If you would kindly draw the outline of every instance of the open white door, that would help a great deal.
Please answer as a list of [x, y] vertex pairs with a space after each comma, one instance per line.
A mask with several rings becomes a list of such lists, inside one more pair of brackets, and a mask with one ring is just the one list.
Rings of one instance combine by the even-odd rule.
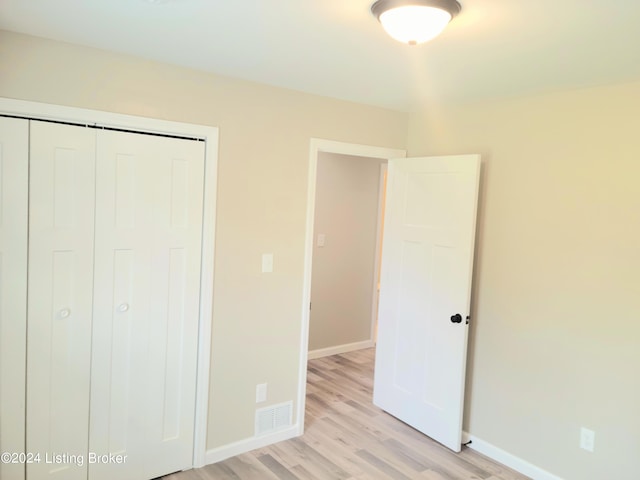
[[480, 155], [395, 159], [389, 161], [382, 263], [379, 317], [374, 386], [374, 404], [456, 452], [460, 452], [468, 327], [466, 319], [469, 314], [480, 165]]

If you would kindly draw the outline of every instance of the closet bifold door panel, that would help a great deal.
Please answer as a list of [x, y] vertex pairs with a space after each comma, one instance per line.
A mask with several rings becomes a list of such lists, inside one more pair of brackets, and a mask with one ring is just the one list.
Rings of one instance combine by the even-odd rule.
[[[42, 121], [0, 117], [0, 452], [16, 452], [16, 463], [0, 463], [0, 480], [148, 480], [193, 466], [199, 317], [205, 160], [205, 142], [154, 135], [106, 130]], [[18, 455], [24, 451], [39, 455], [28, 463]]]
[[93, 307], [93, 269], [95, 181], [95, 131], [87, 128], [36, 121], [31, 121], [30, 136], [28, 308], [27, 327], [27, 389], [26, 452], [41, 453], [41, 462], [27, 464], [27, 479], [32, 480], [50, 479], [71, 480], [87, 480], [87, 470], [92, 311]]
[[204, 176], [204, 142], [112, 131], [97, 131], [95, 265], [89, 451], [124, 461], [96, 462], [89, 465], [89, 480], [143, 480], [190, 468], [192, 464], [194, 429]]
[[[19, 453], [25, 450], [25, 370], [26, 336], [27, 266], [27, 219], [28, 191], [28, 120], [0, 117], [0, 452]], [[0, 480], [23, 480], [25, 476], [24, 464], [16, 457], [16, 462], [0, 462]]]

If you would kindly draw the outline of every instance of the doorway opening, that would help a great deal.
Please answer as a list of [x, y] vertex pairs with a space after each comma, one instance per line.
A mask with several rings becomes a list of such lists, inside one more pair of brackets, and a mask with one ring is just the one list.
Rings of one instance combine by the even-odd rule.
[[[305, 245], [304, 285], [302, 313], [303, 322], [301, 336], [301, 351], [299, 372], [298, 411], [298, 422], [299, 434], [303, 434], [305, 404], [307, 365], [310, 344], [315, 357], [339, 353], [357, 348], [365, 348], [374, 344], [375, 332], [373, 319], [377, 316], [377, 300], [378, 270], [374, 274], [375, 282], [371, 283], [369, 293], [371, 301], [370, 307], [372, 312], [368, 326], [369, 332], [369, 339], [362, 342], [341, 344], [342, 350], [315, 348], [309, 341], [312, 300], [313, 266], [314, 245], [331, 242], [332, 237], [320, 237], [324, 232], [314, 231], [316, 224], [316, 195], [318, 191], [318, 164], [320, 156], [327, 155], [348, 156], [366, 162], [368, 160], [376, 165], [378, 182], [380, 182], [380, 167], [390, 159], [405, 157], [407, 152], [401, 150], [347, 143], [318, 139], [311, 139], [309, 162], [308, 187]], [[375, 230], [369, 234], [375, 239], [375, 247], [371, 254], [378, 257], [375, 264], [379, 266], [379, 257], [381, 249], [381, 239], [378, 219], [382, 206], [378, 204], [378, 210], [375, 220]], [[379, 204], [379, 197], [376, 191], [376, 200]], [[376, 293], [371, 297], [371, 291]]]
[[381, 176], [386, 168], [387, 161], [383, 159], [319, 152], [318, 156], [314, 221], [314, 239], [312, 259], [311, 302], [309, 333], [309, 360], [374, 346], [377, 316], [377, 294], [381, 236], [380, 231], [382, 203]]

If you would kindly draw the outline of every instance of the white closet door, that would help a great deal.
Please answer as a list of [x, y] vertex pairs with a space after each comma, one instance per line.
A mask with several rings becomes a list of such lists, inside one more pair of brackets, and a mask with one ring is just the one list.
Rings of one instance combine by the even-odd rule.
[[204, 166], [204, 144], [200, 142], [129, 133], [100, 131], [98, 135], [96, 199], [96, 242], [90, 450], [100, 455], [121, 455], [124, 463], [94, 463], [89, 466], [90, 480], [141, 480], [192, 467], [198, 326]]
[[32, 121], [30, 143], [29, 284], [28, 288], [27, 359], [27, 451], [41, 453], [41, 462], [27, 465], [28, 480], [52, 479], [71, 480], [87, 480], [87, 468], [91, 332], [92, 313], [95, 173], [95, 131], [87, 128]]
[[[25, 376], [26, 330], [27, 265], [28, 150], [28, 121], [20, 119], [0, 118], [0, 452], [23, 452], [25, 445]], [[25, 475], [24, 463], [0, 463], [0, 478], [8, 480], [23, 480]]]

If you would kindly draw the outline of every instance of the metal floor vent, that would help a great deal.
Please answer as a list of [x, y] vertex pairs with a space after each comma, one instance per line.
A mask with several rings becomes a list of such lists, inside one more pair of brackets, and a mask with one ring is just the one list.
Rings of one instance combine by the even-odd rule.
[[263, 408], [256, 410], [256, 417], [255, 432], [256, 436], [273, 432], [291, 426], [292, 422], [292, 401]]

